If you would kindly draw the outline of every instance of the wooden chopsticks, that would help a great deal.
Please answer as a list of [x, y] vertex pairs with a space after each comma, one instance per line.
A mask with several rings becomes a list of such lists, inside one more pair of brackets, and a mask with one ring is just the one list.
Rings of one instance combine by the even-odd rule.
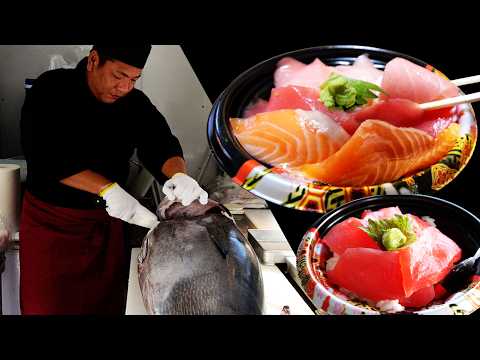
[[[472, 103], [480, 100], [480, 92], [476, 92], [471, 94], [458, 96], [456, 97], [439, 100], [421, 104], [419, 104], [419, 107], [424, 110], [429, 110], [438, 109], [455, 105], [465, 103]], [[457, 86], [461, 86], [480, 82], [480, 75], [475, 75], [477, 76], [473, 76], [452, 80], [451, 82]]]

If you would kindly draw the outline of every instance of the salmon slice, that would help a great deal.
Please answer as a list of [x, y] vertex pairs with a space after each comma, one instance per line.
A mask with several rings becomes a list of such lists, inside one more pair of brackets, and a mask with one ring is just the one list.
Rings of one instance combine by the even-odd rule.
[[459, 125], [454, 123], [444, 130], [435, 138], [421, 130], [410, 128], [400, 128], [379, 120], [366, 120], [360, 126], [355, 133], [339, 151], [327, 159], [317, 164], [309, 164], [296, 168], [307, 176], [332, 185], [341, 186], [366, 186], [380, 184], [396, 180], [403, 176], [425, 168], [438, 161], [448, 153], [454, 145], [460, 131]]
[[317, 111], [306, 111], [298, 110], [281, 110], [258, 114], [245, 119], [239, 118], [230, 118], [233, 133], [247, 152], [258, 160], [276, 166], [282, 165], [297, 166], [320, 162], [335, 153], [350, 137], [340, 125], [326, 115]]

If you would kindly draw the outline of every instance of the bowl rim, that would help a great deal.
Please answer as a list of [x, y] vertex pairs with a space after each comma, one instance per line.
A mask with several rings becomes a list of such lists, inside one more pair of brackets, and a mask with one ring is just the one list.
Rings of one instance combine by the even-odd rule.
[[[346, 300], [335, 293], [339, 291], [330, 286], [322, 268], [318, 270], [320, 278], [312, 267], [312, 259], [318, 251], [321, 251], [324, 246], [320, 241], [319, 229], [323, 224], [327, 224], [348, 208], [347, 216], [353, 213], [358, 213], [365, 209], [364, 203], [378, 207], [393, 207], [395, 202], [408, 202], [427, 201], [432, 203], [441, 204], [464, 215], [480, 225], [480, 218], [470, 211], [451, 201], [428, 195], [420, 194], [413, 195], [399, 195], [373, 196], [354, 200], [324, 215], [314, 223], [304, 236], [297, 252], [297, 272], [301, 280], [302, 286], [308, 297], [318, 306], [317, 302], [328, 300], [329, 306], [323, 310], [329, 314], [339, 314], [339, 307], [346, 314], [380, 315], [384, 313], [376, 308], [352, 299]], [[423, 315], [453, 314], [449, 309], [454, 305], [459, 307], [466, 306], [462, 310], [464, 314], [469, 314], [476, 310], [480, 309], [480, 279], [471, 282], [467, 288], [449, 296], [445, 302], [414, 311], [408, 311], [408, 313]], [[387, 204], [382, 206], [381, 202], [387, 200]], [[339, 293], [348, 298], [347, 294]], [[333, 306], [333, 310], [328, 311]], [[402, 207], [403, 205], [395, 205]]]
[[[372, 46], [341, 44], [339, 45], [324, 45], [304, 48], [285, 52], [262, 61], [244, 71], [229, 84], [215, 101], [210, 112], [207, 125], [207, 138], [211, 151], [220, 167], [240, 186], [255, 195], [275, 204], [302, 211], [316, 212], [322, 214], [354, 199], [368, 196], [395, 193], [434, 193], [453, 181], [465, 167], [473, 155], [477, 141], [477, 123], [475, 113], [471, 104], [463, 108], [457, 107], [459, 117], [464, 116], [469, 117], [470, 126], [468, 133], [458, 138], [457, 143], [451, 151], [459, 151], [463, 154], [458, 162], [452, 161], [453, 156], [447, 155], [438, 162], [409, 176], [404, 176], [392, 182], [368, 186], [350, 187], [334, 186], [307, 179], [297, 179], [283, 169], [259, 162], [244, 149], [232, 133], [229, 123], [226, 119], [232, 96], [242, 88], [242, 83], [250, 76], [267, 65], [274, 66], [278, 60], [287, 56], [295, 57], [300, 55], [325, 59], [318, 51], [349, 51], [354, 52], [352, 59], [359, 56], [355, 52], [371, 54], [381, 54], [392, 59], [399, 56], [437, 72], [442, 76], [446, 76], [424, 61], [400, 52]], [[229, 129], [218, 130], [225, 126]], [[454, 164], [453, 168], [445, 164]], [[269, 77], [274, 78], [271, 72]], [[337, 59], [338, 55], [331, 58]]]

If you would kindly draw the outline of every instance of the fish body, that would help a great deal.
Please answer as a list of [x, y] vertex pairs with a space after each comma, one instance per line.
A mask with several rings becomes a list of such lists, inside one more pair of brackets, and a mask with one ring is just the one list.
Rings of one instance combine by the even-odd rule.
[[162, 219], [157, 226], [145, 236], [138, 260], [139, 284], [146, 309], [149, 314], [170, 315], [210, 315], [261, 314], [263, 305], [263, 284], [257, 257], [224, 208], [212, 200], [205, 206], [195, 202], [187, 208], [178, 203], [161, 202], [157, 212]]

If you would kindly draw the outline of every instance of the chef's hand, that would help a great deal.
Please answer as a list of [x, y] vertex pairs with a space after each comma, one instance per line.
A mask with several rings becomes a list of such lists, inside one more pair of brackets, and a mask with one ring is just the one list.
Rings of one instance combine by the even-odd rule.
[[187, 175], [183, 173], [177, 173], [165, 183], [162, 190], [169, 200], [181, 202], [183, 206], [187, 206], [197, 199], [199, 199], [199, 201], [202, 205], [206, 205], [208, 201], [208, 196], [207, 192], [202, 189], [199, 185], [196, 180]]
[[136, 199], [123, 189], [116, 183], [112, 183], [101, 191], [99, 194], [106, 202], [106, 210], [109, 215], [129, 223], [151, 229], [158, 224], [158, 217], [139, 203]]

